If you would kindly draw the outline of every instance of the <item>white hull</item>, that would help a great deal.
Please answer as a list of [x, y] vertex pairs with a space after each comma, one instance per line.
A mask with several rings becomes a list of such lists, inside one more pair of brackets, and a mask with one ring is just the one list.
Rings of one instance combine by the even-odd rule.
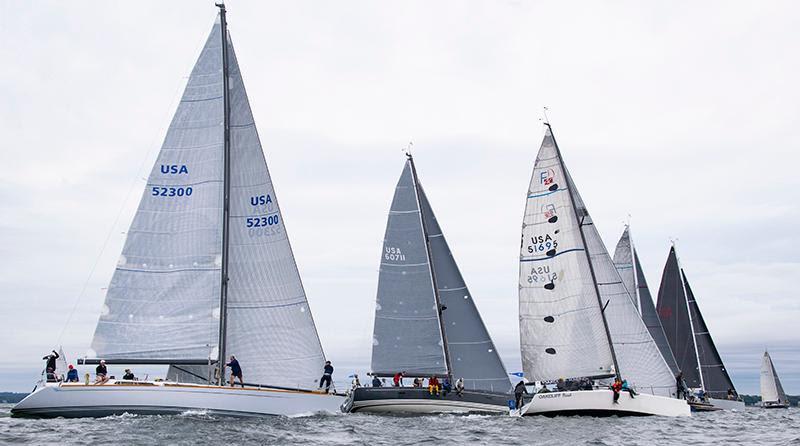
[[724, 410], [738, 410], [742, 411], [745, 410], [745, 403], [742, 401], [709, 398], [707, 402], [711, 404], [715, 407]]
[[113, 415], [125, 413], [148, 414], [172, 414], [190, 411], [201, 411], [209, 413], [238, 416], [293, 415], [325, 411], [336, 414], [344, 400], [344, 396], [312, 392], [261, 388], [221, 387], [215, 386], [158, 382], [119, 383], [112, 382], [102, 385], [64, 384], [49, 385], [39, 388], [12, 408], [12, 415], [19, 416], [55, 417], [92, 417]]
[[603, 416], [616, 415], [623, 416], [627, 415], [634, 416], [652, 415], [665, 416], [690, 416], [690, 408], [685, 400], [642, 394], [637, 395], [634, 399], [626, 392], [621, 392], [617, 405], [613, 403], [613, 392], [609, 390], [588, 390], [586, 391], [560, 392], [541, 393], [534, 395], [531, 402], [523, 406], [520, 411], [514, 411], [518, 415], [584, 415]]

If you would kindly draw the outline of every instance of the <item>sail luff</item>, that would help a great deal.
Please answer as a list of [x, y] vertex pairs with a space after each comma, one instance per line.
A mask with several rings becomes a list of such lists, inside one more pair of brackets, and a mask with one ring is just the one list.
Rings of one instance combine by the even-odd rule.
[[452, 382], [452, 365], [446, 333], [443, 322], [443, 307], [437, 282], [431, 250], [431, 246], [424, 213], [421, 203], [420, 196], [422, 192], [413, 158], [410, 153], [406, 155], [411, 166], [412, 178], [417, 206], [420, 210], [419, 217], [425, 243], [427, 258], [436, 306], [436, 314], [439, 325], [442, 342], [442, 348], [448, 377]]
[[605, 308], [601, 296], [592, 260], [587, 247], [586, 237], [583, 228], [583, 217], [578, 215], [576, 206], [574, 192], [575, 186], [565, 166], [560, 150], [549, 123], [545, 123], [551, 133], [554, 146], [557, 157], [562, 170], [567, 178], [567, 191], [572, 207], [576, 209], [575, 216], [577, 221], [578, 229], [584, 249], [597, 299], [597, 303], [600, 311], [607, 340], [615, 370], [614, 371], [617, 378], [621, 380], [621, 373], [605, 313]]

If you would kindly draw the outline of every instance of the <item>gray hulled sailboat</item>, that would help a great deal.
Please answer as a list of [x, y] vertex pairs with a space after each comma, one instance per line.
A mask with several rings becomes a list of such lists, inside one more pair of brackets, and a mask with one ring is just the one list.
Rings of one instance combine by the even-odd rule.
[[375, 318], [372, 357], [372, 376], [391, 377], [402, 371], [409, 377], [436, 377], [451, 380], [463, 379], [465, 390], [461, 395], [431, 396], [427, 389], [401, 388], [358, 388], [351, 394], [352, 400], [346, 408], [351, 411], [396, 411], [423, 412], [506, 411], [510, 384], [509, 378], [460, 272], [417, 176], [413, 158], [409, 155], [397, 185], [388, 218], [381, 259]]
[[[594, 379], [598, 385], [591, 390], [539, 393], [519, 411], [520, 415], [552, 414], [689, 415], [689, 409], [685, 402], [675, 398], [675, 380], [640, 316], [567, 169], [549, 124], [545, 124], [545, 135], [537, 156], [527, 194], [519, 264], [519, 297], [521, 352], [525, 376], [532, 381], [553, 382], [558, 379], [577, 380]], [[624, 379], [640, 394], [634, 398], [623, 393], [618, 402], [612, 401], [612, 392], [605, 386], [611, 378]]]
[[[78, 363], [95, 364], [102, 358], [109, 364], [170, 364], [170, 376], [180, 382], [111, 381], [103, 385], [64, 384], [42, 385], [12, 410], [14, 414], [52, 416], [101, 416], [126, 412], [145, 413], [172, 413], [192, 409], [238, 415], [285, 414], [338, 409], [343, 397], [313, 393], [325, 359], [288, 238], [227, 27], [225, 5], [219, 5], [220, 13], [191, 74], [149, 178], [108, 290], [91, 346], [95, 354]], [[225, 377], [209, 368], [224, 363], [230, 353], [235, 355], [243, 368], [246, 386], [234, 388], [222, 387]]]
[[769, 353], [766, 350], [763, 357], [760, 375], [761, 402], [759, 407], [766, 408], [789, 408], [789, 401], [780, 381]]
[[680, 371], [665, 334], [651, 296], [630, 232], [630, 227], [627, 225], [616, 247], [613, 260], [622, 280], [631, 296], [633, 303], [640, 312], [641, 317], [663, 357], [672, 372], [673, 376], [678, 376]]
[[673, 244], [670, 250], [664, 269], [658, 295], [657, 310], [666, 336], [686, 384], [690, 389], [704, 391], [708, 402], [718, 409], [744, 409], [744, 403], [738, 399], [738, 395], [716, 347], [681, 266]]

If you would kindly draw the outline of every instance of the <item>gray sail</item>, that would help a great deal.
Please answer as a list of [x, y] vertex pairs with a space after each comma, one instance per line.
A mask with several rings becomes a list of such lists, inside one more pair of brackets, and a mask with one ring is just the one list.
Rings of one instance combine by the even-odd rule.
[[389, 376], [402, 371], [412, 376], [446, 375], [448, 373], [432, 275], [432, 266], [429, 260], [416, 186], [410, 160], [408, 160], [398, 181], [388, 218], [381, 257], [374, 327], [371, 368], [374, 374]]
[[300, 276], [289, 241], [284, 220], [267, 166], [232, 43], [229, 38], [230, 125], [231, 129], [229, 276], [227, 308], [227, 332], [226, 353], [235, 355], [244, 370], [246, 382], [298, 388], [316, 388], [325, 359]]
[[679, 368], [688, 387], [693, 388], [702, 388], [702, 381], [689, 310], [680, 269], [674, 246], [670, 250], [663, 272], [658, 295], [657, 312], [672, 352]]
[[500, 392], [508, 392], [511, 388], [511, 382], [497, 350], [482, 320], [474, 301], [473, 295], [469, 291], [452, 254], [424, 191], [420, 184], [418, 189], [423, 218], [429, 242], [436, 284], [443, 309], [441, 317], [444, 330], [452, 377], [456, 379], [463, 378], [466, 389], [473, 389]]
[[687, 280], [684, 272], [681, 270], [694, 329], [695, 341], [703, 377], [703, 388], [710, 397], [722, 399], [727, 398], [729, 390], [736, 391], [719, 353], [714, 344], [713, 340]]
[[179, 359], [206, 359], [218, 342], [222, 236], [223, 170], [223, 86], [220, 24], [216, 22], [195, 65], [166, 135], [129, 230], [121, 256], [108, 288], [104, 306], [91, 344], [95, 355], [104, 358]]
[[630, 294], [632, 301], [639, 311], [642, 319], [658, 349], [671, 371], [673, 376], [677, 376], [679, 370], [653, 303], [641, 266], [630, 232], [630, 228], [626, 225], [625, 229], [616, 247], [614, 255], [614, 263]]
[[634, 249], [634, 261], [637, 277], [641, 315], [643, 321], [647, 327], [654, 341], [674, 376], [679, 374], [680, 370], [671, 349], [657, 312], [654, 305], [651, 294], [641, 267], [637, 251]]

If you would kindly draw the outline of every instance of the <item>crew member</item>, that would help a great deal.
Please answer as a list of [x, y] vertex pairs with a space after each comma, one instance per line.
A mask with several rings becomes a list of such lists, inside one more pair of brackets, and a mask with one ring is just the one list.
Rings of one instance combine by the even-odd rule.
[[325, 392], [328, 393], [332, 382], [332, 374], [334, 370], [333, 366], [331, 365], [331, 361], [326, 361], [324, 367], [324, 371], [319, 383], [320, 390], [325, 383]]
[[372, 380], [372, 387], [382, 387], [382, 383], [378, 376], [376, 375], [375, 375]]
[[96, 377], [95, 384], [103, 384], [109, 380], [108, 375], [106, 364], [102, 359], [96, 368]]
[[134, 375], [130, 369], [125, 369], [125, 373], [123, 376], [123, 380], [135, 380], [135, 376]]
[[524, 399], [523, 395], [528, 393], [526, 386], [523, 380], [520, 380], [516, 385], [514, 389], [515, 401], [515, 408], [519, 410], [523, 407], [524, 403]]
[[615, 379], [614, 383], [611, 385], [611, 389], [613, 392], [613, 403], [615, 404], [619, 404], [618, 402], [621, 389], [622, 389], [622, 383], [619, 379]]
[[71, 363], [68, 367], [68, 371], [66, 379], [67, 382], [79, 382], [79, 377], [77, 369], [76, 370], [72, 364]]
[[59, 358], [59, 354], [54, 350], [52, 350], [52, 353], [45, 356], [41, 359], [46, 361], [46, 365], [45, 370], [50, 369], [54, 372], [56, 371], [56, 359]]
[[242, 369], [238, 361], [233, 354], [230, 357], [230, 362], [226, 364], [226, 367], [230, 367], [231, 369], [230, 386], [233, 387], [234, 386], [235, 378], [238, 378], [240, 383], [243, 388], [244, 386]]
[[405, 372], [403, 371], [404, 372], [399, 372], [394, 375], [393, 380], [393, 386], [396, 387], [402, 387], [403, 385], [403, 377], [405, 376]]

